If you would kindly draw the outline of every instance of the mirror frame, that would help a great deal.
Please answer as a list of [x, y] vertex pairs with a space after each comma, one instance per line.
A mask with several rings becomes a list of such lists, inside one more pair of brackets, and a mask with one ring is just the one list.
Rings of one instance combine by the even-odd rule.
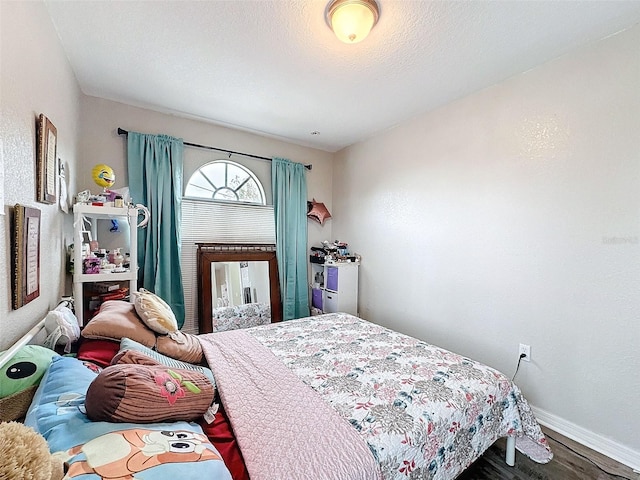
[[267, 261], [269, 265], [269, 275], [271, 322], [274, 323], [282, 321], [282, 306], [275, 244], [232, 244], [210, 243], [197, 243], [198, 285], [198, 302], [199, 306], [198, 317], [199, 334], [213, 333], [212, 318], [211, 263], [216, 262], [226, 262]]

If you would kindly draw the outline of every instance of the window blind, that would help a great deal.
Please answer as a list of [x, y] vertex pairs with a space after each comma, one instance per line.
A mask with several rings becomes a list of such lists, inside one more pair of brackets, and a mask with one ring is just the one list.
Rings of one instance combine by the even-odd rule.
[[181, 266], [185, 300], [185, 322], [182, 330], [187, 333], [198, 334], [197, 269], [197, 248], [196, 243], [202, 242], [223, 243], [275, 244], [275, 226], [273, 206], [217, 202], [188, 199], [182, 199]]

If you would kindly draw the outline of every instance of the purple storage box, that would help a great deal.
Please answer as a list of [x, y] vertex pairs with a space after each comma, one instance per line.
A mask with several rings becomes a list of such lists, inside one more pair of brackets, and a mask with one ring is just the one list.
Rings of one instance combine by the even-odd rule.
[[327, 267], [326, 270], [327, 274], [327, 278], [325, 280], [325, 285], [326, 289], [334, 291], [338, 290], [338, 267]]
[[322, 290], [320, 289], [314, 289], [316, 288], [312, 289], [312, 306], [321, 310], [322, 310]]

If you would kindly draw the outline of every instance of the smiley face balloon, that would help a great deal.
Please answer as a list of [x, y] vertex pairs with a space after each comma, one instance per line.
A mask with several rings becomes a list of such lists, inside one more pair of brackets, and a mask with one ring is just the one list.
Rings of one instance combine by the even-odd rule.
[[94, 166], [92, 172], [92, 176], [95, 183], [101, 187], [105, 188], [105, 189], [113, 186], [115, 182], [115, 175], [113, 170], [110, 166], [103, 164], [99, 164]]

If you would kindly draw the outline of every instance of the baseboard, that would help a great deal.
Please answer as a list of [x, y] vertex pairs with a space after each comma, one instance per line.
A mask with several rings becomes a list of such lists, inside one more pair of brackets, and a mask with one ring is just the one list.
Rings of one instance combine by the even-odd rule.
[[628, 466], [636, 471], [640, 471], [640, 453], [608, 438], [604, 437], [539, 408], [531, 406], [533, 412], [540, 424], [593, 450], [609, 457], [616, 461]]

